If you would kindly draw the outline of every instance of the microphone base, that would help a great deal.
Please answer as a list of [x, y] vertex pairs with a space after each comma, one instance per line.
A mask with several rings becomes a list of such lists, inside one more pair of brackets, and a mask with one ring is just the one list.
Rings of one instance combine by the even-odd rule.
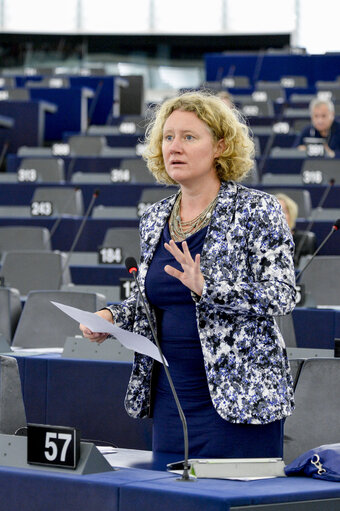
[[182, 477], [176, 479], [177, 482], [186, 482], [184, 483], [191, 482], [196, 482], [197, 480], [197, 478], [188, 474], [184, 475], [184, 473], [183, 472]]

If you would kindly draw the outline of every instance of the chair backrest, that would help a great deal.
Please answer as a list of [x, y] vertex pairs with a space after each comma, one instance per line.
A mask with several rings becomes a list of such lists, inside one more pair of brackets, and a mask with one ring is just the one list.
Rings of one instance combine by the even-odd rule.
[[316, 256], [314, 260], [306, 271], [302, 275], [300, 283], [305, 285], [306, 293], [310, 293], [316, 304], [322, 306], [331, 305], [340, 306], [340, 256]]
[[245, 178], [242, 182], [242, 184], [253, 186], [258, 185], [260, 181], [260, 178], [257, 163], [255, 160], [254, 163], [253, 167], [249, 172]]
[[273, 105], [271, 99], [263, 102], [255, 101], [250, 101], [243, 103], [240, 109], [243, 114], [248, 117], [257, 117], [261, 116], [274, 117], [274, 110]]
[[24, 181], [25, 175], [30, 171], [34, 175], [35, 173], [36, 178], [31, 181], [54, 182], [61, 182], [65, 181], [65, 176], [64, 161], [60, 158], [24, 158], [21, 163], [17, 171], [18, 175], [19, 182], [21, 173]]
[[0, 287], [0, 336], [3, 335], [8, 343], [11, 344], [17, 324], [19, 320], [22, 310], [19, 290], [5, 287]]
[[123, 264], [127, 256], [132, 256], [139, 260], [140, 254], [140, 237], [138, 228], [109, 228], [106, 232], [103, 243], [100, 248], [109, 248], [114, 256], [113, 259], [112, 264]]
[[26, 426], [26, 416], [22, 393], [20, 376], [16, 359], [12, 357], [0, 356], [0, 433], [3, 434], [14, 435], [17, 430]]
[[40, 81], [34, 80], [30, 80], [26, 82], [26, 87], [37, 88], [66, 88], [70, 87], [70, 81], [68, 77], [54, 76], [46, 76], [39, 80]]
[[18, 250], [44, 250], [48, 251], [51, 250], [50, 232], [46, 227], [32, 226], [17, 226], [0, 226], [0, 254], [1, 254], [7, 251]]
[[316, 208], [312, 210], [313, 216], [313, 218], [317, 218], [319, 220], [325, 220], [334, 221], [338, 218], [340, 218], [340, 208]]
[[270, 173], [264, 173], [262, 176], [262, 184], [265, 185], [302, 185], [302, 178], [300, 174], [299, 175], [293, 174], [286, 174], [276, 173], [278, 174]]
[[286, 465], [303, 453], [315, 447], [326, 444], [339, 443], [340, 439], [340, 358], [310, 358], [303, 363], [297, 382], [295, 393], [296, 408], [292, 415], [286, 418], [284, 429], [284, 460]]
[[171, 187], [161, 188], [146, 188], [142, 191], [140, 199], [143, 202], [152, 204], [160, 200], [170, 196], [177, 192], [178, 188], [174, 186], [169, 186]]
[[316, 249], [317, 243], [315, 232], [309, 231], [297, 230], [299, 231], [295, 231], [293, 236], [295, 245], [295, 251], [299, 250], [298, 259], [302, 256], [309, 255], [313, 254]]
[[106, 145], [106, 138], [103, 136], [93, 136], [79, 135], [75, 135], [70, 137], [68, 141], [70, 148], [70, 154], [73, 156], [99, 156], [102, 154], [103, 150]]
[[275, 320], [280, 330], [284, 340], [287, 347], [296, 347], [297, 345], [296, 341], [294, 325], [293, 318], [291, 314], [287, 314], [289, 315], [275, 317]]
[[252, 96], [255, 101], [257, 97], [261, 97], [258, 93], [262, 92], [266, 94], [266, 96], [265, 94], [266, 99], [273, 101], [282, 102], [284, 101], [286, 96], [284, 88], [280, 86], [268, 86], [262, 85], [256, 87], [256, 91], [255, 91]]
[[128, 171], [129, 182], [146, 183], [156, 183], [155, 177], [153, 175], [148, 169], [145, 162], [142, 158], [126, 158], [121, 161], [120, 168], [123, 171]]
[[258, 80], [255, 85], [256, 89], [263, 88], [282, 88], [282, 85], [280, 81], [278, 80]]
[[339, 160], [313, 158], [309, 158], [304, 161], [302, 165], [301, 172], [302, 178], [305, 183], [309, 184], [318, 184], [327, 183], [331, 179], [335, 179], [336, 182], [339, 182], [340, 178], [340, 167]]
[[296, 147], [273, 147], [270, 152], [270, 157], [273, 158], [289, 158], [300, 159], [304, 159], [306, 156], [304, 151], [300, 150]]
[[104, 296], [97, 293], [93, 293], [66, 291], [36, 291], [29, 293], [16, 330], [12, 345], [18, 347], [34, 348], [43, 347], [63, 347], [67, 337], [72, 337], [80, 334], [79, 325], [67, 315], [62, 312], [50, 302], [53, 301], [91, 312], [95, 311], [106, 306], [106, 300]]
[[226, 88], [248, 88], [250, 87], [250, 83], [249, 78], [248, 76], [227, 76], [222, 79], [222, 86]]
[[128, 76], [124, 76], [124, 80], [128, 81], [128, 87], [120, 87], [119, 102], [119, 109], [120, 115], [142, 115], [144, 108], [145, 101], [144, 94], [144, 77], [141, 75], [132, 75]]
[[126, 219], [137, 219], [137, 212], [136, 207], [122, 206], [110, 206], [98, 205], [93, 208], [91, 213], [92, 218], [108, 218], [115, 219], [113, 218]]
[[298, 216], [300, 218], [309, 218], [311, 214], [312, 209], [312, 205], [310, 193], [308, 190], [296, 189], [291, 188], [288, 190], [284, 188], [276, 188], [272, 189], [266, 189], [267, 192], [275, 195], [281, 193], [287, 194], [297, 203], [299, 211]]
[[64, 215], [62, 214], [80, 216], [84, 214], [84, 208], [82, 190], [78, 189], [63, 187], [58, 188], [50, 187], [40, 187], [35, 189], [32, 200], [32, 202], [42, 202], [46, 201], [52, 203], [53, 212], [52, 216]]
[[32, 290], [55, 290], [60, 288], [61, 284], [70, 282], [71, 280], [69, 268], [64, 269], [66, 259], [66, 255], [59, 252], [35, 251], [25, 251], [10, 251], [5, 253], [0, 273], [4, 278], [6, 287], [13, 287], [19, 290], [21, 295], [26, 295]]
[[121, 297], [121, 291], [120, 286], [116, 285], [105, 285], [71, 284], [66, 285], [62, 285], [61, 290], [73, 292], [77, 292], [98, 293], [104, 296], [107, 303], [116, 303], [121, 302], [122, 298]]
[[305, 359], [301, 358], [294, 358], [290, 359], [289, 358], [289, 363], [293, 380], [294, 385], [294, 389], [295, 389], [297, 384], [301, 369]]
[[289, 102], [292, 104], [297, 103], [304, 103], [309, 104], [315, 96], [314, 94], [310, 94], [292, 93], [289, 98]]
[[282, 76], [280, 80], [281, 85], [286, 88], [304, 88], [308, 85], [306, 76], [291, 75], [289, 76]]
[[16, 86], [16, 81], [15, 77], [0, 76], [0, 87], [3, 88], [15, 88]]
[[308, 108], [295, 108], [287, 107], [284, 111], [284, 118], [301, 118], [306, 119], [306, 124], [311, 121], [310, 120], [310, 113]]
[[169, 187], [163, 188], [145, 188], [141, 194], [140, 200], [137, 205], [137, 213], [138, 217], [142, 216], [145, 210], [152, 204], [160, 200], [170, 196], [177, 192], [179, 188], [173, 187]]
[[17, 101], [29, 101], [30, 99], [30, 95], [29, 90], [28, 90], [24, 88], [12, 88], [14, 89], [9, 89], [1, 91], [0, 92], [0, 98], [1, 96], [2, 100]]
[[20, 146], [17, 151], [17, 156], [24, 157], [48, 157], [52, 155], [52, 151], [50, 147], [43, 147], [27, 146], [23, 145], [25, 146]]
[[84, 184], [110, 184], [112, 183], [110, 175], [108, 172], [103, 173], [95, 172], [84, 172], [78, 171], [72, 173], [71, 179], [71, 183]]

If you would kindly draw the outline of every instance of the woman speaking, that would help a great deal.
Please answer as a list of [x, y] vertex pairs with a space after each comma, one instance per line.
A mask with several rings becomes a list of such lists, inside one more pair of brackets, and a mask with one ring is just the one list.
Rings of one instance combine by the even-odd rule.
[[[238, 183], [252, 167], [254, 148], [246, 126], [236, 110], [230, 108], [218, 97], [202, 92], [191, 92], [165, 101], [158, 109], [147, 130], [145, 158], [149, 169], [159, 183], [179, 185], [178, 193], [151, 205], [140, 220], [141, 252], [139, 282], [148, 302], [161, 346], [188, 424], [190, 457], [282, 457], [283, 433], [283, 419], [293, 411], [293, 386], [283, 340], [273, 316], [288, 314], [295, 305], [295, 286], [292, 237], [279, 203], [276, 198], [258, 190], [251, 190]], [[153, 451], [181, 454], [183, 450], [182, 428], [175, 404], [162, 366], [146, 356], [136, 353], [125, 402], [127, 413], [134, 417], [153, 416]], [[136, 293], [122, 303], [97, 312], [101, 316], [123, 328], [142, 334], [153, 340], [144, 310]], [[101, 342], [108, 336], [93, 332], [81, 325], [84, 336], [95, 342]]]

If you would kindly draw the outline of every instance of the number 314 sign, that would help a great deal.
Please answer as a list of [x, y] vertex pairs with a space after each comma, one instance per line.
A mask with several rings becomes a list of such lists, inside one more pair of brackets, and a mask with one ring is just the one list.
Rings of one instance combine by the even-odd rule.
[[76, 468], [80, 454], [80, 434], [79, 430], [69, 427], [53, 426], [37, 424], [28, 424], [27, 429], [27, 462], [31, 464], [46, 465], [74, 469]]

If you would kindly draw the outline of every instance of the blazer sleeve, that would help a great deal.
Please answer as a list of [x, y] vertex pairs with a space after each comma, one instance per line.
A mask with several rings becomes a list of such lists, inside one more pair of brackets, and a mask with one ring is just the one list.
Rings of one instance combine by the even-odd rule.
[[119, 304], [115, 305], [111, 305], [105, 308], [109, 309], [113, 317], [114, 324], [122, 329], [132, 331], [135, 315], [136, 306], [137, 300], [136, 293], [133, 293], [131, 296]]
[[[200, 299], [196, 297], [197, 307], [207, 309], [223, 310], [227, 313], [254, 315], [282, 315], [290, 313], [295, 305], [296, 292], [295, 287], [295, 276], [293, 259], [294, 251], [294, 245], [291, 234], [280, 205], [276, 198], [266, 194], [256, 195], [249, 207], [248, 211], [255, 211], [244, 221], [248, 238], [246, 259], [247, 263], [246, 268], [239, 268], [240, 278], [217, 280], [212, 271], [206, 276], [202, 295]], [[236, 243], [235, 250], [241, 250]]]

